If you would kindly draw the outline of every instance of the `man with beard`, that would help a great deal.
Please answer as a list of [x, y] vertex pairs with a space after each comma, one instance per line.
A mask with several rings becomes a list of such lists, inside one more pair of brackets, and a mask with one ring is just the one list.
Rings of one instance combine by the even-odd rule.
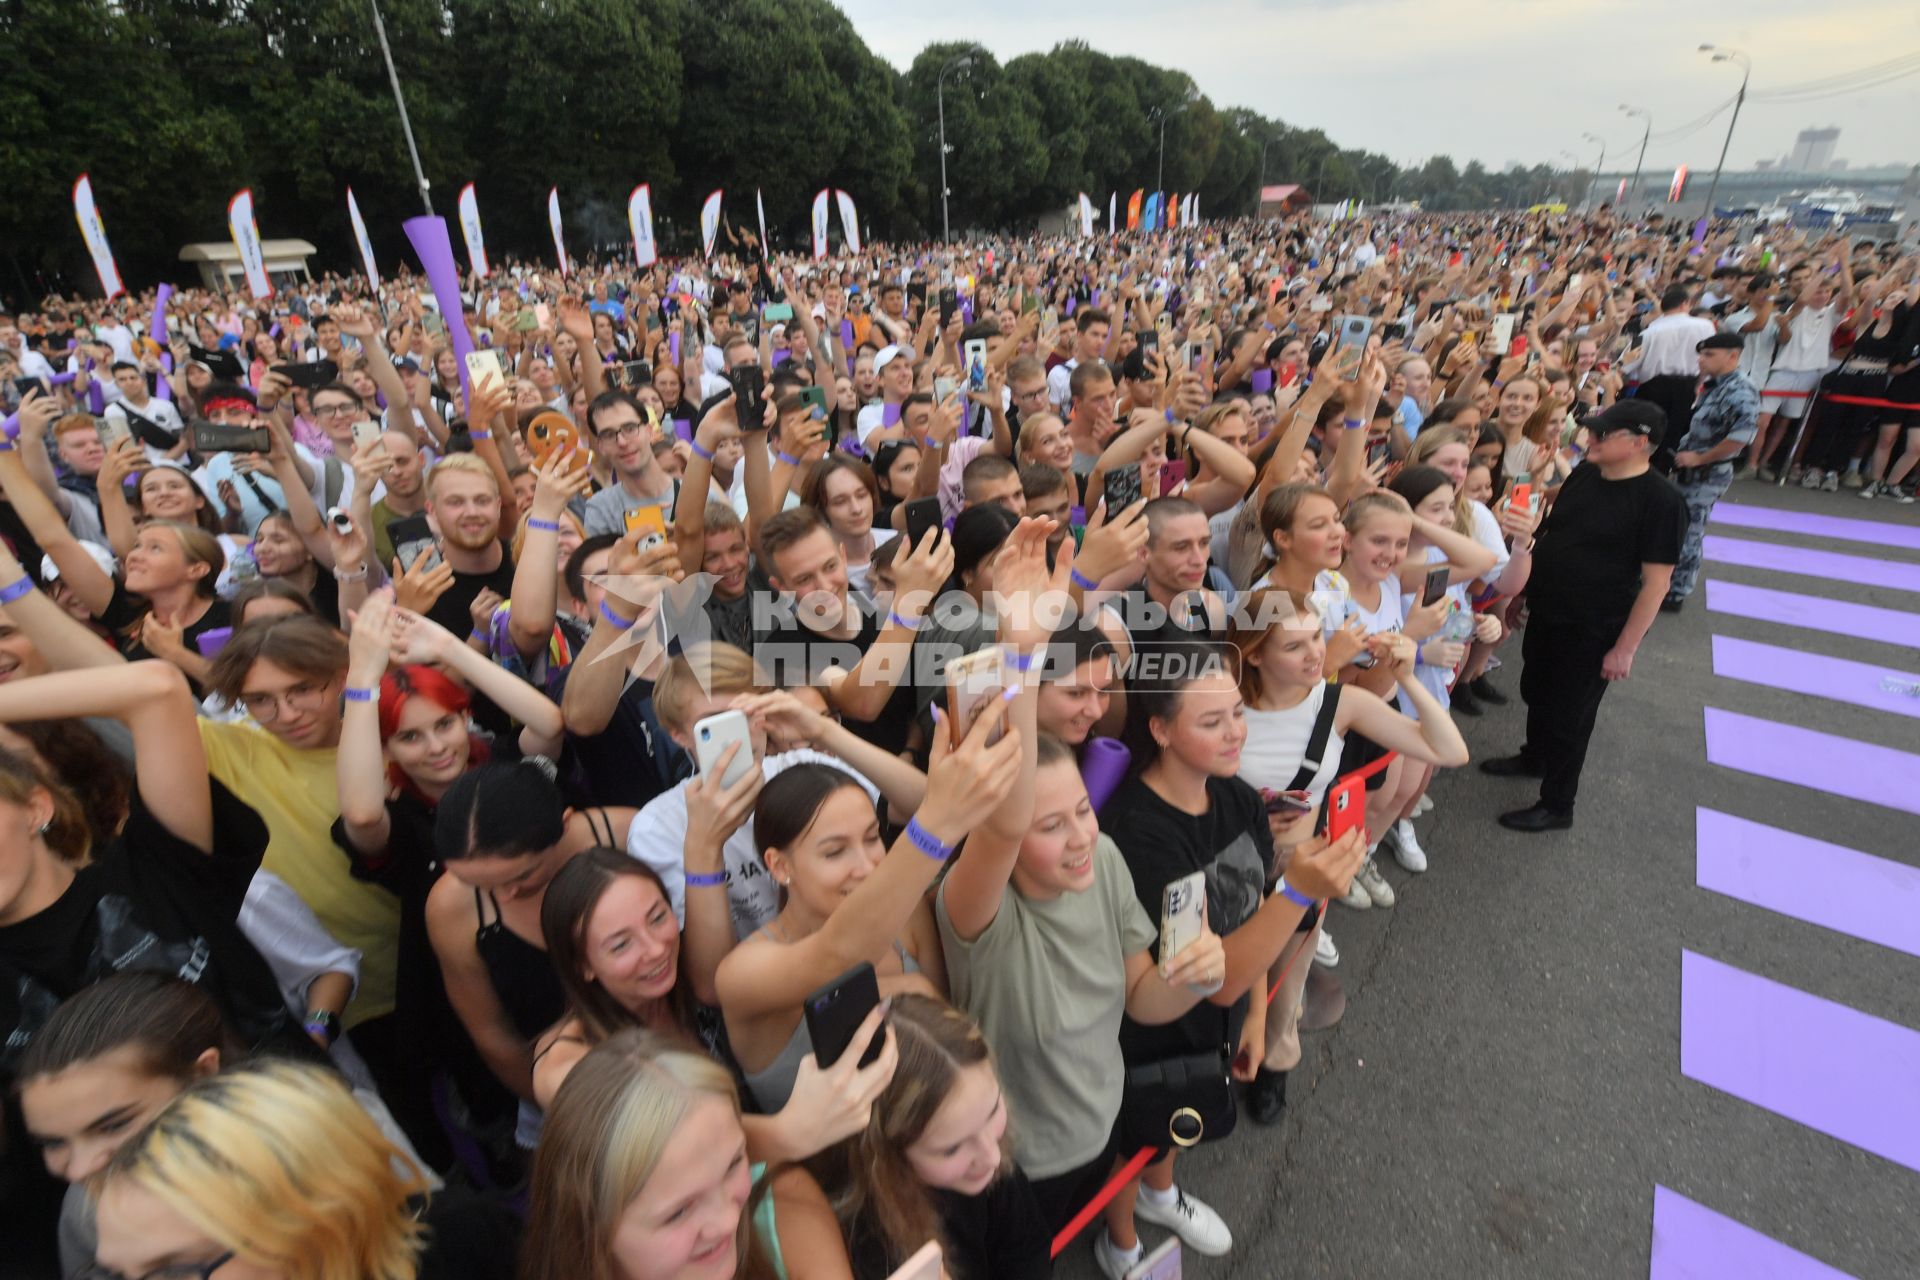
[[[515, 567], [500, 536], [501, 494], [495, 475], [483, 460], [469, 453], [449, 455], [436, 462], [427, 475], [425, 509], [447, 566], [452, 570], [452, 583], [427, 612], [428, 617], [457, 636], [473, 631], [472, 609], [477, 598], [489, 591], [503, 599], [511, 592]], [[476, 713], [482, 701], [476, 694]]]

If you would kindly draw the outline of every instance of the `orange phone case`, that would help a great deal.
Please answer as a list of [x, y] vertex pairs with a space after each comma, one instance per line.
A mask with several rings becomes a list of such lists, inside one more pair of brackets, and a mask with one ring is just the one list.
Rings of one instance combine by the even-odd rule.
[[668, 534], [663, 512], [656, 504], [629, 509], [625, 513], [625, 528], [630, 532], [636, 529], [645, 529], [664, 540]]

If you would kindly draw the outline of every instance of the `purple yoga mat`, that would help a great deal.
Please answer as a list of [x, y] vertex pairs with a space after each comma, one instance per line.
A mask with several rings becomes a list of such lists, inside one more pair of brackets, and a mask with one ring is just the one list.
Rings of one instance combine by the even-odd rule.
[[1689, 951], [1682, 951], [1681, 1068], [1685, 1076], [1909, 1168], [1920, 1169], [1920, 1093], [1912, 1083], [1920, 1077], [1920, 1033]]
[[1920, 549], [1920, 526], [1781, 510], [1723, 501], [1713, 508], [1709, 523], [1872, 543], [1895, 548]]
[[1714, 673], [1718, 676], [1843, 702], [1910, 717], [1920, 717], [1920, 674], [1845, 660], [1721, 635], [1712, 636]]
[[1920, 957], [1920, 869], [1711, 809], [1696, 809], [1696, 882], [1698, 886], [1771, 911]]
[[1756, 1280], [1852, 1280], [1852, 1277], [1728, 1217], [1723, 1216], [1663, 1186], [1655, 1186], [1650, 1280], [1722, 1280], [1730, 1276], [1752, 1277]]
[[1707, 706], [1704, 711], [1707, 759], [1712, 764], [1920, 815], [1920, 755]]
[[1807, 548], [1708, 535], [1702, 540], [1705, 560], [1871, 586], [1920, 592], [1920, 564], [1812, 550]]
[[1920, 615], [1912, 613], [1710, 579], [1705, 582], [1708, 610], [1757, 620], [1905, 646], [1920, 647]]

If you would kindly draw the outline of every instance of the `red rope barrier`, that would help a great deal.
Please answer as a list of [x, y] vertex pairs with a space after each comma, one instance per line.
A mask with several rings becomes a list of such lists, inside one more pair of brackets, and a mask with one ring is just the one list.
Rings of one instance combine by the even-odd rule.
[[[1052, 1239], [1050, 1257], [1056, 1259], [1126, 1185], [1139, 1175], [1152, 1160], [1155, 1148], [1143, 1147], [1135, 1153], [1109, 1180], [1096, 1195]], [[1340, 778], [1338, 783], [1368, 778], [1388, 767], [1397, 757], [1397, 752], [1387, 752], [1381, 758]], [[1304, 946], [1297, 950], [1267, 994], [1267, 1003], [1271, 1003], [1303, 950]]]

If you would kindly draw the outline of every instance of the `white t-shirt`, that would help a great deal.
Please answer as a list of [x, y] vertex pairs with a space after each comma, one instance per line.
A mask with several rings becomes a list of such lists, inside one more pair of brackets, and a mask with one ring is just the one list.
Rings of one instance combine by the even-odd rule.
[[1772, 368], [1777, 371], [1808, 372], [1824, 371], [1831, 360], [1831, 338], [1840, 318], [1839, 304], [1834, 302], [1818, 310], [1804, 311], [1790, 319], [1791, 336], [1776, 352]]
[[1080, 362], [1075, 358], [1053, 368], [1048, 375], [1048, 398], [1057, 413], [1064, 418], [1070, 410], [1071, 394], [1070, 386], [1072, 372]]
[[[1239, 759], [1238, 778], [1261, 790], [1281, 791], [1287, 789], [1303, 764], [1313, 728], [1329, 686], [1324, 680], [1299, 705], [1283, 710], [1259, 710], [1249, 706], [1245, 711], [1246, 738]], [[1317, 804], [1338, 775], [1344, 744], [1343, 736], [1335, 729], [1331, 734], [1307, 788]]]
[[[684, 926], [686, 897], [684, 847], [687, 828], [686, 788], [695, 780], [689, 779], [646, 804], [629, 828], [627, 854], [655, 870], [664, 884], [677, 919]], [[751, 817], [724, 843], [723, 856], [729, 904], [737, 939], [744, 940], [776, 918], [779, 910], [778, 888], [757, 853]], [[762, 758], [763, 778], [769, 780], [796, 764], [813, 763], [829, 765], [849, 773], [877, 804], [880, 795], [876, 786], [837, 757], [818, 751], [803, 748]]]
[[[144, 407], [134, 408], [127, 404], [124, 398], [107, 405], [104, 416], [126, 422], [128, 413], [136, 415], [178, 438], [184, 429], [184, 422], [178, 410], [171, 402], [150, 396]], [[166, 455], [166, 450], [141, 441], [150, 462], [160, 462]]]

